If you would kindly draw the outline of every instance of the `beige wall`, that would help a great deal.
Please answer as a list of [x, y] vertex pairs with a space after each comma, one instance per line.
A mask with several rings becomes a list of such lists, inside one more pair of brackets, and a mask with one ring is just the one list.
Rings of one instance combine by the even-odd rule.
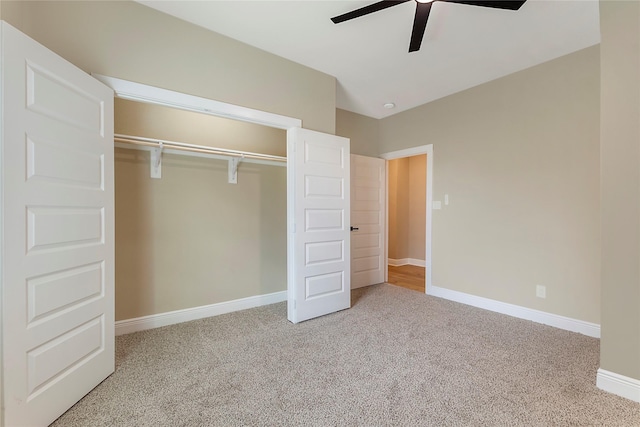
[[120, 99], [115, 99], [115, 133], [128, 135], [141, 136], [208, 146], [282, 156], [286, 156], [286, 131], [259, 125], [155, 105], [136, 102]]
[[[117, 149], [115, 158], [116, 200], [116, 320], [120, 320], [232, 300], [250, 296], [286, 290], [286, 167], [257, 165], [245, 162], [240, 164], [237, 185], [227, 183], [227, 161], [171, 155], [163, 156], [162, 179], [150, 179], [149, 174], [149, 156], [147, 152]], [[286, 133], [281, 130], [185, 111], [122, 100], [115, 100], [115, 132], [125, 134], [286, 156]]]
[[388, 230], [387, 251], [388, 258], [393, 258], [397, 256], [396, 241], [397, 230], [395, 229], [395, 225], [397, 222], [396, 208], [397, 204], [397, 194], [390, 190], [396, 186], [397, 174], [397, 163], [393, 162], [387, 162], [387, 180], [388, 184], [387, 201], [388, 210], [387, 211]]
[[389, 240], [388, 257], [395, 260], [408, 258], [425, 261], [426, 192], [426, 155], [420, 155], [406, 158], [395, 159], [388, 162], [389, 180]]
[[388, 197], [389, 201], [388, 212], [389, 216], [388, 245], [388, 257], [391, 259], [401, 259], [409, 257], [409, 249], [408, 245], [409, 235], [409, 210], [407, 209], [409, 196], [409, 158], [402, 158], [388, 161], [388, 182], [389, 192]]
[[159, 12], [131, 1], [24, 1], [16, 2], [3, 0], [0, 6], [5, 20], [85, 71], [111, 76], [283, 115], [302, 119], [303, 127], [328, 133], [335, 132], [335, 78]]
[[[445, 193], [449, 193], [451, 204], [433, 212], [433, 285], [595, 323], [600, 323], [599, 78], [599, 47], [592, 47], [382, 120], [380, 124], [380, 153], [433, 143], [434, 147], [434, 200], [442, 200]], [[547, 286], [547, 299], [535, 298], [535, 288], [537, 284]]]
[[420, 155], [409, 157], [409, 190], [410, 194], [409, 199], [409, 229], [410, 229], [408, 246], [409, 252], [409, 258], [420, 260], [425, 260], [425, 254], [426, 246], [425, 242], [426, 224], [426, 155]]
[[116, 208], [116, 320], [126, 319], [286, 290], [286, 167], [242, 163], [239, 169], [237, 185], [227, 184], [227, 161], [171, 155], [163, 155], [162, 179], [150, 179], [149, 174], [149, 154], [141, 151], [117, 149], [115, 166]]
[[640, 380], [640, 156], [640, 46], [640, 3], [623, 1], [601, 1], [600, 6], [601, 28], [601, 156], [602, 226], [602, 297], [601, 368]]
[[336, 135], [350, 138], [351, 142], [351, 153], [361, 155], [372, 157], [379, 157], [379, 135], [378, 128], [379, 120], [341, 109], [336, 109]]

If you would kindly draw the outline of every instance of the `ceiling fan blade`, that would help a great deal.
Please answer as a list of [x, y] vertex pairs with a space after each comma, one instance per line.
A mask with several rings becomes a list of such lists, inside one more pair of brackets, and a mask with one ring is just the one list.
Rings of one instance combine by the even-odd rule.
[[453, 3], [457, 3], [476, 6], [489, 7], [494, 8], [514, 10], [518, 10], [527, 0], [438, 0]]
[[336, 24], [356, 18], [372, 13], [406, 2], [411, 0], [384, 0], [372, 4], [338, 16], [331, 18], [332, 21]]
[[417, 6], [415, 14], [413, 28], [411, 36], [409, 52], [419, 51], [421, 45], [429, 16], [432, 3], [423, 3], [417, 2], [416, 6]]

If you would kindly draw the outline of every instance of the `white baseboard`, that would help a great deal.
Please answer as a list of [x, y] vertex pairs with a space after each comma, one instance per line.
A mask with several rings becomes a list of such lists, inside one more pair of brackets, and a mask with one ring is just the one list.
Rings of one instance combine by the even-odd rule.
[[531, 321], [586, 335], [595, 338], [600, 338], [600, 325], [528, 308], [515, 305], [468, 294], [435, 286], [432, 286], [427, 289], [427, 294], [496, 312]]
[[232, 312], [256, 307], [286, 301], [287, 297], [287, 291], [282, 291], [269, 294], [253, 296], [225, 302], [162, 313], [130, 319], [115, 321], [115, 335], [121, 335], [144, 330], [190, 321]]
[[425, 260], [416, 259], [410, 258], [408, 258], [408, 264], [415, 266], [424, 267], [426, 267], [426, 263]]
[[388, 264], [392, 266], [397, 266], [412, 265], [421, 267], [425, 267], [427, 265], [426, 264], [425, 260], [415, 259], [411, 258], [395, 259], [388, 258]]
[[631, 400], [640, 403], [640, 380], [628, 377], [605, 370], [601, 369], [598, 369], [597, 374], [597, 387], [607, 392], [615, 394]]

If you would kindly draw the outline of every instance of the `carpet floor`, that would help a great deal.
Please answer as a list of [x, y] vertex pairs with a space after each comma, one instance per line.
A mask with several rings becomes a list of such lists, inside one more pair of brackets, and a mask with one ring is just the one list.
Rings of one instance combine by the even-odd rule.
[[599, 340], [589, 337], [436, 298], [386, 284], [353, 290], [351, 309], [295, 325], [286, 320], [286, 302], [205, 319], [116, 337], [116, 372], [54, 422], [53, 426], [489, 426], [640, 426], [640, 404], [601, 391], [594, 386], [599, 362]]

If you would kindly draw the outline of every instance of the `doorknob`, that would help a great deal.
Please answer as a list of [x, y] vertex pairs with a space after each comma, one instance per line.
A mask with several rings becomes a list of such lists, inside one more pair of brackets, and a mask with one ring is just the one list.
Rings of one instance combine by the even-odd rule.
[[352, 231], [358, 231], [359, 229], [360, 228], [356, 227], [351, 226], [350, 229]]

